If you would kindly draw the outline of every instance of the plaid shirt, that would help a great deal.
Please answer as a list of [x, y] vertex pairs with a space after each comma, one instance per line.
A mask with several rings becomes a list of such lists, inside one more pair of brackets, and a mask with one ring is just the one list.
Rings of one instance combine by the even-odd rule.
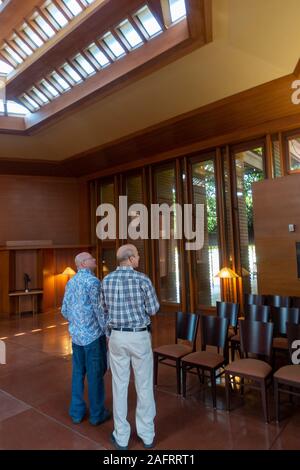
[[67, 283], [61, 311], [62, 315], [69, 321], [69, 331], [73, 341], [76, 345], [85, 346], [96, 340], [100, 336], [105, 334], [106, 330], [105, 319], [103, 311], [100, 305], [100, 292], [101, 284], [97, 277], [88, 269], [80, 269], [76, 275], [71, 279]]
[[101, 297], [101, 302], [104, 312], [108, 315], [108, 319], [107, 323], [110, 328], [115, 327], [124, 327], [135, 328], [147, 326], [150, 322], [149, 316], [155, 315], [159, 308], [159, 303], [153, 286], [150, 280], [146, 275], [136, 271], [131, 266], [119, 266], [117, 269], [105, 277], [102, 282]]

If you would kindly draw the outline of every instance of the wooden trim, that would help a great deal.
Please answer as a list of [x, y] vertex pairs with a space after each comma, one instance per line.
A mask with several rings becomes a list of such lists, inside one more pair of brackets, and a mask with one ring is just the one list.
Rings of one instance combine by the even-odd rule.
[[269, 179], [275, 178], [274, 177], [273, 158], [273, 154], [272, 139], [270, 134], [267, 134], [266, 137], [266, 144], [265, 146], [266, 150], [265, 154], [266, 166], [266, 178]]
[[[186, 254], [188, 270], [188, 277], [189, 283], [188, 281], [190, 295], [187, 298], [187, 309], [191, 312], [195, 312], [195, 291], [193, 271], [193, 259], [191, 250], [187, 250]], [[190, 178], [189, 175], [190, 174], [188, 161], [187, 157], [184, 157], [183, 162], [183, 167], [185, 175], [185, 178], [183, 186], [184, 196], [184, 201], [189, 204], [192, 204], [191, 191], [190, 185], [187, 184]]]
[[[184, 313], [187, 311], [187, 293], [185, 272], [185, 241], [183, 235], [179, 241], [178, 239], [180, 261], [179, 265], [180, 275], [180, 300], [181, 308]], [[180, 161], [178, 158], [175, 161], [175, 176], [176, 198], [176, 202], [180, 204], [182, 208], [183, 206], [182, 181], [181, 174], [182, 176]], [[182, 233], [184, 233], [183, 226], [182, 228]]]

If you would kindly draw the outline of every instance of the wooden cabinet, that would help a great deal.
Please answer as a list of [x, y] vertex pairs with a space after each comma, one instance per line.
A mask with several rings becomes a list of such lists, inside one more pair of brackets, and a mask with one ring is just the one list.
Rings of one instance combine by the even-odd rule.
[[[51, 245], [47, 246], [13, 246], [0, 247], [0, 316], [7, 316], [15, 314], [19, 311], [19, 305], [17, 305], [17, 297], [8, 295], [11, 293], [25, 290], [24, 281], [24, 273], [27, 273], [31, 279], [29, 286], [31, 290], [42, 290], [43, 294], [39, 296], [37, 308], [39, 312], [47, 312], [56, 309], [61, 306], [63, 296], [66, 283], [69, 278], [61, 273], [68, 266], [76, 270], [74, 259], [79, 252], [85, 251], [94, 252], [91, 246], [84, 245], [60, 246]], [[22, 311], [31, 310], [30, 298], [28, 296], [28, 307], [26, 304], [26, 298], [23, 300]]]

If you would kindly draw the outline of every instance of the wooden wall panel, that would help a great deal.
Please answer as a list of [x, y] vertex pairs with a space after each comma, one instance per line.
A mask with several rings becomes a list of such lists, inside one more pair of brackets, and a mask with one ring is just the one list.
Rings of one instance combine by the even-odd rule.
[[[300, 175], [295, 174], [271, 180], [267, 180], [254, 184], [253, 192], [254, 204], [254, 224], [256, 248], [257, 252], [258, 276], [258, 286], [259, 292], [263, 294], [300, 295], [300, 281], [297, 277], [296, 242], [300, 240], [300, 212], [299, 208], [300, 196]], [[290, 233], [288, 230], [288, 224], [296, 224], [296, 231]]]
[[76, 179], [68, 178], [35, 177], [19, 176], [6, 176], [0, 175], [0, 213], [1, 217], [0, 234], [0, 245], [4, 245], [7, 240], [37, 240], [50, 239], [56, 244], [79, 244], [79, 206], [78, 183]]

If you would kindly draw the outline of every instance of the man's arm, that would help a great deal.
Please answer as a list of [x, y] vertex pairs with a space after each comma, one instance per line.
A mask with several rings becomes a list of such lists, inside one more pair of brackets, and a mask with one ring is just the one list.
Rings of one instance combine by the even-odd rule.
[[160, 307], [156, 293], [154, 287], [149, 279], [146, 280], [144, 292], [145, 294], [145, 309], [146, 313], [150, 316], [152, 316], [156, 314]]
[[103, 309], [100, 302], [101, 283], [100, 282], [96, 277], [93, 281], [89, 290], [89, 295], [92, 308], [99, 324], [102, 330], [105, 331], [106, 329], [106, 320]]

